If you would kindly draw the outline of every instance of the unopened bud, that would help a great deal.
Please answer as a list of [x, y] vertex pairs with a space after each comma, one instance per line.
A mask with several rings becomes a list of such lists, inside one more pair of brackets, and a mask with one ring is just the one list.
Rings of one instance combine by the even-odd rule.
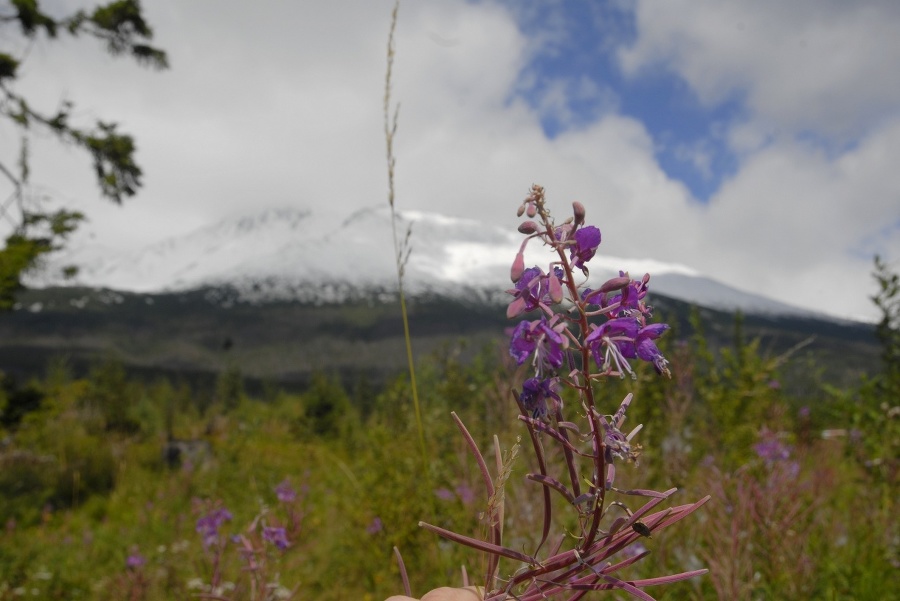
[[524, 298], [520, 297], [515, 299], [508, 305], [507, 310], [507, 319], [513, 318], [525, 312], [526, 303]]
[[510, 273], [512, 282], [518, 282], [522, 275], [524, 271], [524, 257], [522, 252], [516, 253], [516, 255], [513, 263], [511, 267], [511, 271]]
[[607, 293], [615, 290], [619, 290], [627, 286], [631, 282], [630, 277], [624, 276], [619, 276], [606, 281], [599, 289], [600, 292]]
[[561, 282], [554, 272], [549, 275], [549, 293], [551, 300], [555, 303], [561, 303], [563, 299], [563, 294]]
[[528, 220], [522, 223], [518, 226], [518, 231], [523, 234], [532, 234], [538, 231], [538, 225], [533, 221]]
[[525, 210], [525, 202], [518, 207], [517, 212], [517, 217], [521, 217], [524, 214]]
[[533, 203], [527, 203], [526, 213], [529, 218], [533, 218], [536, 214], [537, 212], [536, 205]]
[[573, 203], [574, 221], [576, 226], [580, 226], [584, 223], [585, 215], [585, 209], [582, 203], [575, 201]]

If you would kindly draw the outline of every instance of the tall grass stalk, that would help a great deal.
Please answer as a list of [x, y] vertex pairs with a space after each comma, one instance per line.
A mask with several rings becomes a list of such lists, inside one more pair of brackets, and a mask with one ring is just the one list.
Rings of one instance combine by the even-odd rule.
[[399, 0], [395, 3], [391, 16], [391, 22], [387, 47], [387, 64], [383, 102], [388, 182], [388, 201], [390, 206], [392, 231], [398, 280], [398, 288], [411, 388], [424, 473], [427, 479], [429, 472], [423, 425], [419, 400], [410, 332], [403, 282], [405, 267], [410, 255], [411, 223], [407, 228], [402, 240], [398, 237], [395, 198], [394, 170], [396, 161], [393, 151], [393, 141], [396, 134], [399, 109], [399, 103], [392, 106], [391, 97], [392, 70], [395, 51], [394, 38], [399, 7]]

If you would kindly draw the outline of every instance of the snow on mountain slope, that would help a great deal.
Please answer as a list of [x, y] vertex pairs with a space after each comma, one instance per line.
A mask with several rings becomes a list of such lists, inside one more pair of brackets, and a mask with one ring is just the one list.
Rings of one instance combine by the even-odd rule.
[[[50, 279], [51, 268], [30, 285], [80, 285], [143, 292], [175, 291], [227, 285], [237, 288], [244, 297], [257, 300], [295, 298], [328, 302], [374, 291], [396, 290], [396, 271], [389, 209], [381, 207], [360, 210], [348, 216], [327, 210], [271, 209], [227, 219], [184, 236], [167, 239], [135, 252], [118, 252], [93, 245], [69, 250], [53, 263], [80, 265], [79, 275], [71, 282]], [[430, 292], [460, 297], [477, 293], [483, 298], [504, 298], [502, 291], [510, 287], [509, 268], [523, 236], [475, 221], [409, 211], [396, 224], [400, 237], [412, 223], [410, 242], [412, 251], [405, 272], [404, 286], [412, 294]], [[624, 259], [602, 255], [602, 251], [591, 261], [592, 281], [595, 285], [625, 269], [634, 277], [651, 273], [651, 291], [709, 307], [756, 313], [813, 315], [808, 311], [716, 282], [685, 266], [644, 259]], [[546, 266], [550, 251], [531, 244], [526, 253], [526, 264]]]

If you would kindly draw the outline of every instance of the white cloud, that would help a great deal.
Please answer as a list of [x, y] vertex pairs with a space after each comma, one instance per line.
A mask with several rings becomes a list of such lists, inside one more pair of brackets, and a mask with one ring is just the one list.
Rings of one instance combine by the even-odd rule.
[[839, 0], [755, 1], [677, 0], [661, 3], [638, 0], [636, 7], [637, 42], [620, 53], [622, 68], [633, 74], [653, 64], [674, 70], [690, 84], [704, 103], [713, 104], [734, 97], [742, 97], [754, 117], [778, 127], [796, 131], [808, 129], [822, 135], [845, 139], [875, 126], [895, 113], [900, 101], [900, 82], [895, 65], [900, 64], [900, 4], [892, 0], [849, 2]]
[[[753, 3], [756, 12], [734, 6], [683, 9], [680, 15], [666, 3], [638, 7], [638, 41], [622, 60], [632, 69], [660, 60], [683, 75], [709, 103], [736, 92], [746, 94], [750, 114], [728, 134], [742, 149], [740, 168], [706, 207], [695, 201], [684, 185], [667, 177], [654, 158], [654, 141], [643, 125], [610, 109], [594, 122], [547, 140], [540, 127], [540, 112], [513, 98], [529, 56], [554, 43], [553, 35], [525, 37], [504, 7], [460, 1], [401, 5], [393, 97], [402, 103], [397, 141], [397, 204], [405, 209], [434, 211], [515, 228], [515, 208], [533, 182], [543, 184], [557, 213], [564, 218], [572, 199], [586, 203], [589, 220], [602, 228], [606, 254], [681, 263], [742, 288], [823, 310], [859, 314], [868, 307], [870, 251], [879, 248], [888, 258], [900, 256], [896, 235], [883, 228], [897, 218], [898, 172], [891, 164], [900, 146], [900, 120], [884, 117], [897, 93], [889, 70], [877, 81], [855, 75], [880, 69], [887, 59], [865, 54], [896, 11], [884, 9], [883, 19], [867, 16], [881, 4], [852, 19], [838, 8], [805, 22], [801, 10]], [[147, 188], [122, 210], [100, 202], [86, 156], [42, 138], [35, 142], [33, 178], [88, 212], [96, 240], [111, 246], [136, 247], [212, 223], [226, 214], [276, 206], [310, 207], [346, 215], [356, 208], [386, 203], [382, 100], [386, 38], [392, 2], [266, 3], [161, 0], [144, 4], [160, 45], [171, 53], [172, 70], [164, 73], [143, 72], [125, 59], [111, 60], [88, 39], [35, 45], [23, 89], [54, 104], [62, 96], [75, 100], [82, 116], [118, 120], [137, 140]], [[787, 37], [792, 25], [803, 22], [807, 46], [817, 53], [841, 40], [853, 48], [845, 56], [854, 68], [837, 65], [831, 81], [826, 64], [808, 63]], [[872, 125], [871, 114], [882, 124], [841, 154], [826, 152], [783, 133], [810, 128], [829, 136]], [[14, 164], [14, 140], [0, 129], [0, 162]], [[571, 81], [561, 93], [598, 93]], [[731, 31], [740, 21], [755, 40], [742, 40]], [[847, 17], [848, 29], [840, 29], [832, 14]], [[702, 146], [691, 155], [703, 166]]]
[[705, 243], [716, 252], [697, 256], [693, 264], [702, 271], [719, 273], [729, 283], [755, 282], [760, 291], [812, 307], [853, 317], [872, 313], [863, 295], [871, 289], [872, 254], [876, 252], [888, 257], [900, 257], [900, 180], [891, 149], [900, 148], [900, 120], [896, 120], [853, 150], [835, 158], [799, 142], [776, 144], [746, 160], [736, 176], [713, 197], [705, 217]]
[[689, 243], [682, 260], [729, 283], [836, 314], [875, 316], [866, 296], [872, 294], [872, 253], [900, 257], [900, 178], [893, 159], [900, 153], [900, 75], [894, 66], [900, 62], [900, 4], [893, 2], [682, 2], [652, 3], [639, 1], [636, 6], [637, 40], [619, 53], [622, 67], [635, 78], [655, 67], [671, 70], [686, 80], [702, 102], [712, 106], [727, 100], [740, 102], [744, 113], [728, 127], [727, 140], [740, 161], [736, 174], [719, 189], [702, 215], [696, 216], [705, 251]]

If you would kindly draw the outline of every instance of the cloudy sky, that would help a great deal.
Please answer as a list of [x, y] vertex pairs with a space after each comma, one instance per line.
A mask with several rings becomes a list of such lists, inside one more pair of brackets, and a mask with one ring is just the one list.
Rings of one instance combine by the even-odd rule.
[[[872, 268], [875, 253], [900, 267], [900, 38], [900, 2], [819, 0], [528, 2], [409, 1], [400, 5], [393, 95], [401, 104], [396, 150], [398, 207], [472, 218], [514, 229], [516, 207], [533, 182], [545, 185], [551, 203], [564, 215], [572, 200], [580, 200], [603, 233], [603, 251], [619, 257], [650, 258], [685, 265], [736, 287], [835, 315], [874, 318]], [[81, 238], [114, 248], [132, 248], [185, 233], [232, 215], [269, 207], [299, 207], [345, 215], [357, 208], [384, 205], [386, 188], [382, 111], [386, 43], [392, 0], [319, 1], [156, 0], [143, 2], [157, 44], [169, 53], [172, 69], [156, 73], [108, 56], [92, 39], [24, 43], [10, 31], [0, 31], [0, 45], [26, 58], [17, 90], [48, 112], [64, 100], [74, 101], [79, 123], [113, 119], [136, 138], [146, 187], [120, 209], [100, 200], [86, 156], [35, 131], [31, 137], [33, 191], [83, 209], [91, 219]], [[0, 162], [14, 166], [19, 135], [5, 124], [0, 127]], [[90, 3], [45, 0], [46, 9], [62, 14]]]

